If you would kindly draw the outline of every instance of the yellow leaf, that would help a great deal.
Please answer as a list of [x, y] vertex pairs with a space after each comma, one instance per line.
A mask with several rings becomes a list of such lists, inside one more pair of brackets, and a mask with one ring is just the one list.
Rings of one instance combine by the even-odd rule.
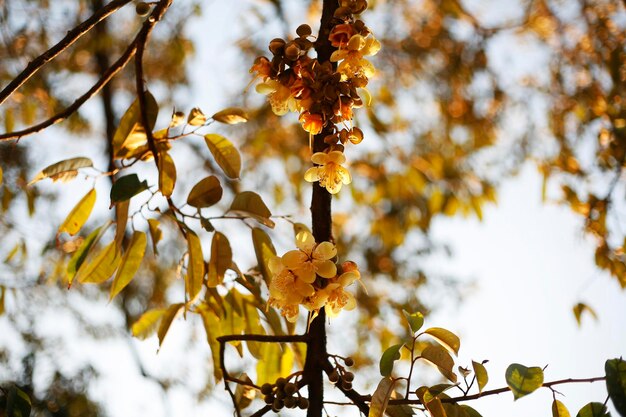
[[113, 282], [110, 293], [110, 301], [124, 288], [130, 283], [139, 268], [144, 256], [147, 242], [147, 238], [146, 234], [140, 231], [135, 231], [132, 236], [128, 247], [121, 261]]
[[132, 325], [131, 330], [133, 336], [143, 340], [150, 336], [157, 329], [157, 325], [163, 316], [166, 310], [164, 309], [153, 309], [147, 311]]
[[125, 236], [126, 226], [128, 218], [128, 213], [130, 201], [126, 200], [115, 204], [116, 227], [115, 240], [117, 245], [120, 247]]
[[80, 230], [89, 217], [96, 201], [96, 191], [95, 188], [89, 191], [76, 205], [71, 211], [59, 228], [57, 233], [59, 234], [65, 232], [73, 236]]
[[204, 136], [207, 146], [218, 164], [226, 175], [230, 178], [239, 178], [241, 167], [241, 158], [239, 152], [229, 140], [222, 136], [217, 134], [208, 134]]
[[157, 247], [158, 242], [162, 239], [162, 232], [159, 226], [159, 221], [155, 219], [148, 219], [149, 232], [151, 236], [152, 242], [153, 252], [156, 256], [158, 254]]
[[197, 310], [200, 314], [202, 318], [204, 327], [207, 335], [207, 341], [211, 349], [213, 362], [213, 367], [215, 382], [219, 382], [223, 377], [221, 369], [219, 365], [220, 359], [219, 343], [216, 338], [223, 334], [222, 327], [219, 317], [204, 303], [199, 305]]
[[72, 283], [77, 271], [81, 266], [85, 260], [91, 249], [99, 240], [108, 227], [108, 225], [105, 227], [100, 227], [91, 232], [85, 239], [79, 248], [75, 251], [66, 268], [68, 283], [71, 287]]
[[3, 171], [1, 165], [0, 167], [0, 185], [2, 185], [3, 181]]
[[[128, 153], [138, 148], [147, 142], [146, 130], [141, 121], [141, 117], [139, 101], [137, 98], [124, 114], [116, 131], [112, 143], [113, 151], [115, 158], [126, 158]], [[145, 92], [149, 130], [153, 130], [158, 114], [158, 105], [154, 97], [149, 91]]]
[[272, 228], [274, 227], [274, 222], [270, 219], [271, 213], [259, 195], [251, 191], [245, 191], [236, 195], [229, 209], [229, 211], [245, 216], [252, 217], [260, 223]]
[[207, 120], [207, 118], [202, 111], [198, 108], [192, 108], [192, 109], [189, 114], [188, 117], [187, 123], [192, 126], [201, 126], [205, 124]]
[[372, 396], [372, 399], [370, 405], [370, 409], [368, 417], [383, 417], [388, 404], [390, 398], [393, 392], [395, 381], [388, 377], [383, 377], [379, 383], [375, 391]]
[[[247, 385], [237, 384], [235, 395], [235, 402], [238, 410], [242, 410], [248, 407], [256, 397], [256, 389], [252, 387]], [[243, 373], [237, 378], [252, 385], [252, 381], [246, 373]]]
[[245, 111], [241, 108], [229, 107], [218, 112], [213, 115], [212, 118], [217, 121], [222, 123], [229, 124], [235, 124], [247, 122], [249, 118]]
[[252, 239], [256, 257], [260, 271], [267, 285], [270, 285], [271, 277], [268, 265], [270, 259], [276, 255], [276, 251], [269, 236], [261, 228], [252, 228]]
[[456, 382], [457, 378], [456, 374], [453, 373], [452, 370], [454, 366], [454, 362], [447, 350], [440, 346], [436, 345], [430, 345], [423, 350], [421, 354], [422, 358], [435, 365], [444, 376], [453, 382]]
[[54, 181], [73, 178], [76, 174], [78, 169], [93, 166], [91, 159], [84, 157], [78, 157], [60, 161], [45, 168], [36, 175], [27, 185], [31, 185], [38, 181], [48, 178], [50, 178]]
[[428, 329], [423, 332], [428, 334], [434, 338], [444, 347], [457, 355], [460, 348], [460, 339], [453, 333], [446, 329], [434, 327]]
[[219, 232], [216, 232], [212, 238], [211, 257], [209, 264], [208, 279], [208, 287], [215, 287], [223, 282], [224, 276], [227, 269], [231, 268], [232, 262], [232, 252], [229, 241], [226, 236]]
[[209, 207], [219, 202], [223, 194], [223, 190], [217, 177], [213, 176], [209, 176], [199, 181], [191, 190], [187, 199], [187, 203], [192, 207], [201, 208]]
[[568, 410], [564, 404], [560, 401], [555, 399], [552, 404], [552, 416], [555, 417], [570, 417], [570, 414]]
[[170, 197], [172, 193], [176, 183], [176, 167], [174, 162], [169, 153], [165, 152], [161, 152], [159, 155], [158, 167], [159, 173], [159, 189], [162, 195], [166, 197]]
[[199, 238], [193, 231], [188, 230], [187, 236], [189, 260], [188, 258], [187, 274], [185, 280], [186, 288], [190, 302], [193, 302], [199, 294], [203, 283], [203, 279], [205, 274], [203, 253], [201, 243]]
[[114, 240], [98, 252], [87, 256], [87, 258], [76, 273], [76, 278], [79, 282], [86, 283], [94, 283], [98, 284], [108, 280], [115, 271], [120, 260], [118, 248]]
[[478, 385], [479, 393], [481, 393], [483, 389], [486, 385], [488, 381], [488, 374], [483, 364], [473, 361], [472, 362], [472, 363], [474, 371]]
[[165, 337], [168, 332], [171, 325], [173, 321], [179, 314], [183, 310], [184, 303], [177, 303], [169, 306], [166, 310], [163, 315], [157, 332], [159, 340], [159, 347], [162, 346]]

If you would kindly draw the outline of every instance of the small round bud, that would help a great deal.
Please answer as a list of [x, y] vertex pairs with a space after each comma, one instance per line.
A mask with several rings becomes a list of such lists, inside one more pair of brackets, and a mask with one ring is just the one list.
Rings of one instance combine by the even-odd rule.
[[296, 30], [296, 32], [300, 37], [304, 37], [308, 36], [312, 34], [312, 30], [310, 26], [307, 24], [302, 24]]
[[296, 398], [292, 397], [289, 397], [284, 400], [284, 404], [286, 408], [290, 408], [290, 409], [294, 408], [298, 405], [298, 401]]
[[265, 396], [264, 397], [263, 399], [266, 404], [273, 404], [273, 403], [275, 399], [274, 395], [270, 394]]
[[285, 41], [280, 38], [276, 38], [269, 42], [269, 50], [275, 55], [279, 54], [282, 52], [285, 45]]
[[339, 375], [337, 371], [338, 370], [332, 370], [334, 371], [330, 373], [329, 377], [329, 381], [335, 383], [339, 380]]
[[341, 385], [344, 390], [351, 390], [352, 388], [352, 383], [347, 381], [342, 381], [342, 383]]
[[[344, 361], [345, 365], [350, 367], [354, 365], [354, 360], [350, 357], [346, 357]], [[344, 267], [344, 271], [345, 273], [345, 269]]]
[[145, 2], [141, 2], [137, 3], [135, 10], [138, 15], [141, 16], [145, 16], [149, 13], [150, 9], [150, 5]]
[[343, 379], [346, 381], [351, 383], [354, 379], [354, 374], [351, 372], [347, 372], [343, 375]]
[[272, 405], [272, 407], [275, 411], [278, 410], [282, 409], [284, 407], [284, 403], [282, 400], [276, 399], [275, 399]]
[[301, 49], [300, 48], [296, 43], [291, 42], [285, 46], [285, 51], [284, 49], [285, 57], [290, 60], [295, 60], [299, 57]]
[[276, 380], [275, 384], [277, 388], [282, 390], [286, 384], [287, 382], [288, 381], [284, 378], [281, 377]]
[[272, 385], [268, 383], [264, 383], [261, 387], [260, 389], [262, 394], [267, 395], [268, 395], [272, 393], [273, 387]]
[[303, 410], [308, 408], [309, 406], [309, 402], [307, 398], [302, 397], [298, 399], [298, 407]]
[[293, 383], [287, 383], [284, 388], [285, 393], [288, 395], [293, 395], [297, 390], [297, 385]]

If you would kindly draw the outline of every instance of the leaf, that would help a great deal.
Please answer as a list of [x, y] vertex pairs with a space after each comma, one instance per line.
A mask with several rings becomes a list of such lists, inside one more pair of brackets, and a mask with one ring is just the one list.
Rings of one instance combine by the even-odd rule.
[[257, 193], [250, 191], [245, 191], [236, 195], [229, 209], [229, 211], [245, 216], [252, 217], [260, 223], [268, 227], [273, 228], [275, 224], [270, 218], [271, 217], [271, 213], [261, 198]]
[[239, 178], [241, 167], [241, 158], [239, 152], [229, 140], [222, 136], [217, 134], [208, 134], [204, 136], [206, 144], [219, 166], [228, 177], [234, 179]]
[[185, 281], [186, 289], [189, 297], [189, 301], [192, 302], [197, 298], [201, 290], [205, 273], [204, 260], [201, 243], [199, 237], [192, 231], [188, 229], [187, 237], [188, 247], [188, 257], [187, 273]]
[[74, 253], [68, 264], [66, 269], [68, 278], [68, 284], [71, 285], [77, 271], [82, 265], [90, 250], [93, 245], [101, 235], [100, 236], [101, 226], [90, 233], [85, 239], [81, 245]]
[[249, 117], [243, 109], [234, 107], [230, 107], [217, 112], [211, 117], [216, 121], [227, 124], [233, 124], [244, 123], [248, 121]]
[[209, 308], [207, 304], [203, 303], [198, 306], [198, 310], [202, 318], [203, 323], [207, 336], [207, 342], [209, 345], [212, 353], [214, 378], [216, 383], [220, 381], [223, 377], [221, 369], [219, 365], [220, 361], [220, 348], [218, 340], [217, 342], [217, 337], [221, 336], [223, 333], [219, 317]]
[[0, 167], [0, 185], [2, 185], [3, 181], [3, 171], [1, 165]]
[[147, 243], [147, 237], [145, 233], [140, 231], [135, 231], [132, 236], [127, 249], [122, 258], [121, 262], [114, 279], [110, 292], [110, 301], [123, 289], [128, 285], [135, 275], [140, 266], [144, 256]]
[[395, 381], [388, 377], [383, 377], [379, 383], [376, 389], [372, 395], [368, 417], [382, 417], [385, 412], [390, 398], [393, 392]]
[[219, 232], [217, 232], [213, 235], [211, 250], [211, 258], [209, 263], [208, 280], [207, 286], [211, 287], [215, 287], [223, 282], [224, 276], [227, 269], [231, 268], [232, 262], [232, 252], [229, 241], [226, 236]]
[[4, 286], [0, 286], [0, 316], [2, 316], [5, 312], [5, 299], [6, 289]]
[[168, 152], [160, 152], [159, 155], [158, 165], [159, 177], [159, 190], [164, 197], [169, 197], [171, 196], [176, 183], [176, 167], [174, 162]]
[[[252, 297], [242, 299], [242, 308], [244, 317], [245, 329], [245, 333], [250, 334], [259, 334], [261, 335], [266, 334], [265, 330], [261, 324], [259, 310], [255, 304]], [[253, 357], [259, 360], [262, 356], [262, 343], [253, 341], [247, 341], [248, 348]]]
[[466, 405], [461, 405], [461, 409], [462, 407], [466, 413], [468, 417], [482, 417], [481, 414], [471, 407]]
[[197, 208], [202, 208], [209, 207], [219, 202], [223, 194], [223, 190], [217, 177], [212, 175], [201, 180], [193, 187], [188, 196], [187, 203], [191, 206]]
[[18, 386], [13, 385], [8, 391], [6, 402], [6, 417], [29, 417], [31, 412], [31, 402], [29, 396], [24, 391], [17, 387]]
[[115, 241], [119, 248], [123, 241], [125, 236], [126, 226], [128, 219], [129, 201], [124, 201], [126, 202], [117, 203], [115, 208], [116, 226]]
[[50, 178], [54, 181], [72, 178], [75, 176], [80, 168], [93, 167], [93, 163], [91, 159], [84, 157], [77, 157], [58, 162], [47, 167], [35, 175], [35, 176], [28, 184], [29, 186], [43, 179]]
[[159, 347], [161, 347], [166, 336], [173, 321], [179, 314], [182, 310], [185, 304], [183, 303], [177, 303], [169, 306], [164, 313], [162, 318], [157, 332], [159, 340]]
[[610, 417], [610, 416], [605, 405], [601, 403], [597, 402], [591, 402], [587, 404], [578, 412], [576, 417]]
[[281, 373], [281, 363], [282, 353], [280, 344], [272, 343], [263, 343], [263, 351], [262, 358], [257, 363], [256, 372], [257, 370], [257, 385], [261, 385], [265, 383], [274, 383], [278, 377], [282, 376]]
[[478, 385], [479, 393], [482, 393], [483, 388], [485, 387], [488, 382], [488, 374], [486, 369], [483, 364], [473, 361], [472, 360], [472, 364]]
[[112, 204], [128, 200], [134, 196], [148, 189], [148, 185], [146, 180], [140, 182], [137, 174], [131, 174], [117, 179], [113, 185], [110, 194], [111, 204]]
[[424, 317], [421, 312], [409, 313], [403, 309], [403, 313], [410, 327], [412, 332], [415, 333], [423, 326], [424, 322]]
[[78, 233], [89, 217], [92, 211], [96, 201], [96, 189], [93, 188], [82, 198], [70, 212], [64, 221], [60, 226], [57, 233], [58, 234], [65, 232], [73, 236]]
[[519, 364], [514, 364], [509, 365], [506, 371], [505, 376], [507, 384], [511, 389], [514, 396], [514, 400], [516, 400], [531, 393], [543, 385], [543, 370], [539, 367], [531, 367], [529, 368]]
[[[125, 158], [128, 152], [133, 150], [139, 147], [147, 141], [146, 131], [141, 120], [141, 116], [139, 100], [135, 100], [123, 115], [114, 135], [112, 145], [115, 158]], [[150, 92], [145, 91], [146, 104], [146, 108], [148, 119], [148, 128], [151, 132], [154, 128], [158, 114], [158, 105], [155, 98]]]
[[439, 398], [435, 398], [425, 404], [426, 407], [430, 413], [431, 417], [446, 417], [446, 413], [442, 403], [440, 399]]
[[396, 344], [386, 349], [381, 358], [379, 364], [380, 374], [385, 377], [391, 376], [393, 370], [394, 362], [400, 359], [400, 350], [405, 344]]
[[626, 362], [622, 358], [617, 359], [607, 360], [605, 363], [606, 381], [607, 389], [609, 396], [616, 409], [622, 417], [626, 416]]
[[467, 413], [466, 412], [459, 404], [453, 403], [442, 403], [443, 408], [445, 412], [445, 416], [448, 417], [468, 417]]
[[76, 278], [79, 282], [100, 284], [109, 279], [115, 271], [120, 260], [120, 252], [114, 240], [97, 252], [89, 255], [76, 274]]
[[[238, 410], [242, 410], [248, 407], [256, 397], [256, 389], [252, 387], [247, 385], [237, 384], [235, 392], [235, 404]], [[246, 382], [252, 385], [252, 381], [246, 373], [242, 373], [238, 379]]]
[[160, 240], [161, 240], [162, 236], [162, 232], [159, 226], [159, 221], [155, 219], [148, 219], [149, 230], [152, 242], [153, 252], [156, 256], [158, 254], [157, 245]]
[[207, 118], [202, 111], [198, 108], [192, 108], [188, 116], [187, 123], [192, 126], [201, 126], [205, 124], [207, 120]]
[[147, 338], [152, 335], [157, 328], [159, 322], [165, 313], [167, 309], [154, 309], [146, 311], [131, 327], [131, 332], [133, 336], [143, 340]]
[[460, 348], [460, 339], [453, 333], [446, 329], [442, 328], [433, 327], [428, 329], [423, 332], [428, 334], [434, 338], [444, 347], [457, 355]]
[[581, 326], [581, 320], [583, 313], [587, 312], [589, 314], [597, 321], [598, 317], [596, 313], [591, 307], [584, 303], [577, 303], [573, 308], [573, 312], [576, 320], [579, 327]]
[[570, 417], [570, 414], [568, 410], [565, 406], [561, 401], [554, 399], [552, 405], [552, 417]]
[[270, 259], [276, 255], [276, 251], [268, 234], [263, 230], [259, 228], [253, 228], [251, 233], [255, 253], [260, 271], [267, 285], [270, 285], [271, 277], [268, 265]]
[[436, 345], [430, 345], [424, 349], [421, 354], [421, 358], [435, 365], [444, 376], [453, 382], [456, 382], [457, 378], [456, 374], [453, 373], [454, 362], [447, 350], [440, 346]]
[[410, 417], [416, 414], [414, 410], [411, 406], [404, 404], [399, 405], [388, 405], [384, 413], [390, 417]]

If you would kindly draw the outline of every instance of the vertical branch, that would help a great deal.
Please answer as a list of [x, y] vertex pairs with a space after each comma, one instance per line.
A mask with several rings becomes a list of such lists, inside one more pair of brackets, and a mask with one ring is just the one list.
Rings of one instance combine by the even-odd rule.
[[[325, 315], [324, 309], [321, 309], [319, 315], [312, 321], [308, 332], [310, 339], [307, 349], [304, 371], [304, 377], [308, 384], [309, 402], [307, 417], [322, 417], [324, 399], [323, 376], [323, 365], [327, 357], [326, 338]], [[311, 207], [312, 223], [312, 232], [317, 242], [332, 241], [331, 194], [317, 183], [313, 183]], [[328, 40], [332, 25], [333, 15], [338, 6], [338, 0], [324, 0], [319, 35], [315, 46], [319, 63], [328, 62], [334, 49]], [[332, 127], [327, 127], [319, 134], [314, 137], [313, 152], [321, 152], [328, 146], [324, 141], [324, 137], [332, 132]]]

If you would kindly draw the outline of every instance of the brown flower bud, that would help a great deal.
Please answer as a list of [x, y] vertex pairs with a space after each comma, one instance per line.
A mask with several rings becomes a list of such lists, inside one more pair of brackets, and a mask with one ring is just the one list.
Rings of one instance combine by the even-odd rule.
[[301, 50], [299, 46], [294, 42], [289, 42], [291, 43], [286, 44], [284, 50], [285, 57], [290, 60], [293, 61], [297, 60], [300, 55]]
[[310, 26], [307, 24], [302, 24], [296, 29], [296, 33], [301, 37], [306, 37], [312, 34], [312, 30]]
[[285, 45], [285, 41], [280, 38], [276, 38], [269, 42], [269, 49], [274, 55], [278, 55], [281, 54]]

